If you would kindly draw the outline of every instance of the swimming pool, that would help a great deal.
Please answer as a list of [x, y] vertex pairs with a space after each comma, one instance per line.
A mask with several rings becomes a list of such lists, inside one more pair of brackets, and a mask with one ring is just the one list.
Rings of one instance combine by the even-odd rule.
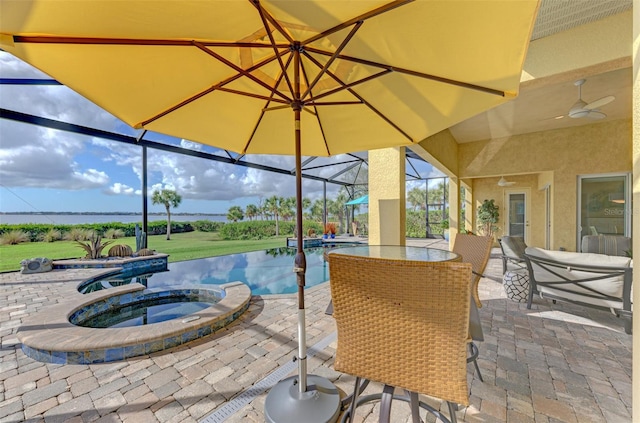
[[[216, 285], [234, 281], [244, 282], [250, 287], [252, 295], [284, 294], [295, 293], [297, 289], [296, 275], [293, 271], [295, 248], [282, 247], [270, 249], [180, 262], [169, 263], [168, 271], [153, 273], [126, 278], [116, 276], [92, 282], [79, 287], [80, 292], [85, 293], [133, 282], [141, 283], [149, 288], [161, 288], [200, 284]], [[324, 253], [331, 248], [349, 247], [367, 244], [355, 243], [337, 243], [326, 246], [305, 249], [307, 267], [305, 275], [306, 289], [327, 281], [329, 277], [328, 264], [324, 260]]]

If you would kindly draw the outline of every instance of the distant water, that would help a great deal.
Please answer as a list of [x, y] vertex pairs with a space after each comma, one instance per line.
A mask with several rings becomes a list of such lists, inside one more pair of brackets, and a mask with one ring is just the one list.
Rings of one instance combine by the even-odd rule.
[[[66, 224], [107, 223], [112, 222], [131, 223], [142, 222], [142, 216], [131, 214], [109, 214], [105, 215], [99, 214], [0, 214], [0, 224], [19, 224], [32, 223], [55, 224]], [[202, 214], [200, 215], [176, 215], [172, 214], [171, 220], [177, 222], [204, 220], [223, 222], [227, 221], [226, 216]], [[166, 220], [166, 215], [148, 215], [148, 222]]]

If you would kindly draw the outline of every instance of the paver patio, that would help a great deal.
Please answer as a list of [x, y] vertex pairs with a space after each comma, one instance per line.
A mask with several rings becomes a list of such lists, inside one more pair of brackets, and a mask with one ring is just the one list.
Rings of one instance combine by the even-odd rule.
[[[69, 296], [81, 280], [94, 275], [95, 270], [56, 270], [45, 274], [23, 275], [17, 272], [0, 274], [0, 422], [179, 422], [218, 421], [218, 413], [233, 407], [232, 399], [247, 397], [248, 390], [274, 371], [288, 365], [296, 354], [296, 299], [294, 295], [253, 297], [248, 311], [236, 321], [218, 333], [170, 350], [117, 362], [87, 365], [55, 365], [34, 361], [22, 353], [16, 333], [24, 318]], [[480, 287], [480, 295], [484, 305], [480, 310], [486, 340], [480, 344], [480, 365], [485, 382], [480, 382], [469, 365], [470, 407], [460, 407], [459, 419], [468, 422], [631, 422], [631, 355], [632, 337], [624, 333], [622, 322], [609, 313], [536, 299], [532, 310], [527, 310], [525, 304], [507, 300], [501, 282], [501, 263], [495, 249]], [[336, 331], [333, 319], [324, 313], [329, 300], [329, 284], [323, 284], [306, 291], [307, 340], [310, 347], [324, 341], [329, 343], [308, 359], [309, 372], [329, 378], [342, 390], [350, 392], [353, 378], [333, 371], [334, 341], [329, 337]], [[242, 406], [225, 421], [233, 422], [263, 422], [263, 401], [267, 391], [262, 391], [256, 398]], [[375, 422], [377, 407], [370, 405], [359, 408], [356, 422]], [[393, 404], [394, 423], [408, 421], [408, 406]], [[423, 246], [426, 241], [408, 241]], [[440, 241], [436, 246], [447, 247]], [[431, 405], [440, 403], [429, 399]]]

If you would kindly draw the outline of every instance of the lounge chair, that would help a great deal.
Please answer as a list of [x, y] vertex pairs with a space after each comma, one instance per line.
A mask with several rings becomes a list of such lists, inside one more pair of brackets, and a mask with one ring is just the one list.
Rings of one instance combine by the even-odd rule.
[[520, 272], [526, 272], [527, 270], [526, 264], [524, 258], [524, 253], [527, 246], [523, 237], [509, 236], [504, 236], [498, 240], [502, 251], [503, 273], [504, 275], [507, 271]]

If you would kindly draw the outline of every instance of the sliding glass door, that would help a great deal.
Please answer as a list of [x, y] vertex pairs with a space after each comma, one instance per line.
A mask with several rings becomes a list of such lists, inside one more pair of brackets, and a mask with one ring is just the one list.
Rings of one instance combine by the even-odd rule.
[[577, 251], [579, 251], [582, 237], [586, 235], [621, 235], [630, 236], [631, 231], [630, 206], [630, 174], [624, 173], [622, 174], [587, 175], [578, 177], [578, 204]]

